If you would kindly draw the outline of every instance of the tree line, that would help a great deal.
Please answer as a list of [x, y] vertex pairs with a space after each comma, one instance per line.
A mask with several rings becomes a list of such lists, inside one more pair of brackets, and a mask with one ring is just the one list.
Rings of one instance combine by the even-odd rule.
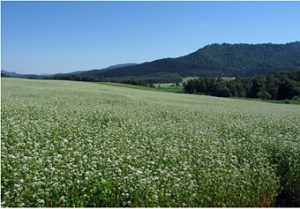
[[300, 71], [291, 71], [289, 72], [274, 72], [263, 76], [249, 77], [238, 77], [231, 79], [225, 79], [221, 77], [200, 77], [196, 79], [190, 80], [183, 84], [185, 93], [199, 94], [203, 94], [215, 96], [226, 97], [244, 97], [251, 98], [274, 99], [280, 100], [289, 99], [300, 99]]
[[53, 76], [49, 76], [47, 79], [69, 80], [82, 81], [105, 82], [114, 82], [130, 84], [135, 85], [151, 86], [155, 83], [179, 83], [182, 81], [182, 77], [180, 75], [173, 73], [156, 73], [147, 75], [139, 76], [129, 76], [117, 77], [113, 77], [95, 76], [82, 73], [83, 74], [77, 73], [79, 74], [57, 74]]

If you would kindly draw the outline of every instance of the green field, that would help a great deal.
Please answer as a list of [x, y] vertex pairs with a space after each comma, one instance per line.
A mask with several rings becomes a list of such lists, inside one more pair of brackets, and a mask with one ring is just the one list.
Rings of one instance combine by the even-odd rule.
[[109, 82], [98, 82], [97, 84], [108, 86], [117, 87], [127, 88], [141, 90], [148, 90], [157, 91], [157, 89], [156, 88], [146, 87], [148, 86], [136, 85], [132, 85], [123, 83]]
[[170, 86], [173, 84], [161, 84], [161, 87], [158, 88], [158, 85], [153, 86], [155, 87], [150, 87], [138, 85], [132, 85], [123, 83], [105, 82], [98, 82], [97, 84], [109, 86], [115, 87], [119, 87], [132, 89], [143, 90], [153, 91], [168, 92], [179, 93], [183, 93], [183, 89], [182, 86]]
[[179, 84], [177, 87], [175, 83], [156, 83], [158, 84], [154, 84], [155, 89], [161, 91], [169, 92], [178, 93], [183, 93], [183, 88], [182, 84]]
[[182, 80], [182, 82], [186, 82], [190, 80], [196, 79], [199, 77], [194, 76], [196, 77], [189, 76], [188, 77], [184, 77]]
[[182, 79], [182, 83], [181, 81], [177, 87], [176, 84], [177, 83], [155, 83], [154, 86], [156, 90], [168, 92], [179, 93], [183, 93], [184, 91], [183, 86], [183, 82], [188, 82], [186, 81], [191, 80], [199, 77], [185, 77], [183, 78]]
[[81, 82], [2, 78], [1, 105], [1, 203], [4, 207], [34, 206], [61, 207], [103, 206], [150, 207], [158, 206], [189, 207], [221, 206], [234, 207], [287, 205], [300, 206], [300, 106], [291, 104], [275, 104], [257, 101], [171, 93], [130, 88], [123, 86]]

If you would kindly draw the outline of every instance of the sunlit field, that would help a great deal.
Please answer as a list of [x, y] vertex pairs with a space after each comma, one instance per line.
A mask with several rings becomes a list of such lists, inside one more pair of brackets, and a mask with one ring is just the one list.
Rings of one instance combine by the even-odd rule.
[[84, 82], [34, 80], [2, 78], [1, 102], [1, 199], [3, 207], [60, 206], [77, 207], [98, 206], [155, 207], [159, 206], [188, 207], [227, 206], [225, 207], [273, 206], [282, 202], [296, 206], [300, 204], [300, 105], [278, 104], [255, 101], [182, 94], [134, 89]]

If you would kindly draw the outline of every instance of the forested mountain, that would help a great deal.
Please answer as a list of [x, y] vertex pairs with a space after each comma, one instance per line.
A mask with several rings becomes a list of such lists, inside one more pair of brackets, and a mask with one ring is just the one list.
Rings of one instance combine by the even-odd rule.
[[[116, 80], [120, 81], [124, 80], [136, 79], [149, 76], [152, 77], [164, 78], [167, 76], [171, 75], [171, 77], [181, 76], [251, 76], [265, 74], [269, 72], [293, 70], [300, 68], [300, 42], [291, 42], [293, 43], [281, 44], [225, 44], [212, 44], [204, 47], [188, 55], [176, 58], [167, 58], [130, 66], [116, 68], [105, 70], [94, 70], [82, 72], [72, 76], [74, 80], [112, 81]], [[58, 75], [55, 79], [61, 79]]]
[[123, 82], [137, 84], [153, 83], [174, 82], [180, 82], [183, 76], [189, 76], [249, 76], [262, 75], [271, 72], [296, 70], [300, 69], [300, 42], [293, 42], [285, 44], [228, 44], [214, 44], [208, 45], [190, 54], [176, 58], [166, 58], [140, 64], [131, 63], [112, 66], [107, 68], [98, 70], [80, 71], [62, 74], [56, 74], [48, 76], [27, 75], [24, 77], [35, 78], [40, 78], [87, 81], [108, 81]]

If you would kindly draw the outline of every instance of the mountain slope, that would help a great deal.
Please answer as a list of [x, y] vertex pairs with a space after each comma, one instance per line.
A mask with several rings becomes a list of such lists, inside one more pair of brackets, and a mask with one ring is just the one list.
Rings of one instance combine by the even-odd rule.
[[166, 58], [140, 64], [135, 64], [131, 63], [112, 66], [104, 69], [98, 69], [86, 71], [80, 71], [63, 74], [56, 74], [48, 76], [26, 75], [20, 75], [24, 77], [56, 79], [70, 80], [93, 81], [107, 81], [128, 82], [134, 84], [141, 83], [180, 82], [183, 76], [248, 76], [261, 75], [270, 72], [295, 70], [300, 69], [300, 42], [294, 42], [285, 44], [222, 44], [214, 44], [208, 45], [190, 54], [176, 58]]
[[218, 75], [223, 76], [250, 76], [264, 74], [273, 71], [281, 71], [300, 68], [300, 42], [292, 42], [294, 43], [280, 44], [214, 44], [206, 46], [192, 53], [182, 57], [161, 59], [132, 66], [128, 66], [101, 71], [97, 70], [82, 72], [79, 76], [86, 77], [94, 77], [96, 80], [111, 79], [118, 77], [141, 76], [151, 75], [161, 73], [168, 73], [177, 74], [181, 76], [214, 76]]
[[125, 64], [120, 64], [108, 66], [107, 68], [104, 69], [112, 69], [124, 67], [133, 66], [138, 64], [134, 63], [123, 63]]

